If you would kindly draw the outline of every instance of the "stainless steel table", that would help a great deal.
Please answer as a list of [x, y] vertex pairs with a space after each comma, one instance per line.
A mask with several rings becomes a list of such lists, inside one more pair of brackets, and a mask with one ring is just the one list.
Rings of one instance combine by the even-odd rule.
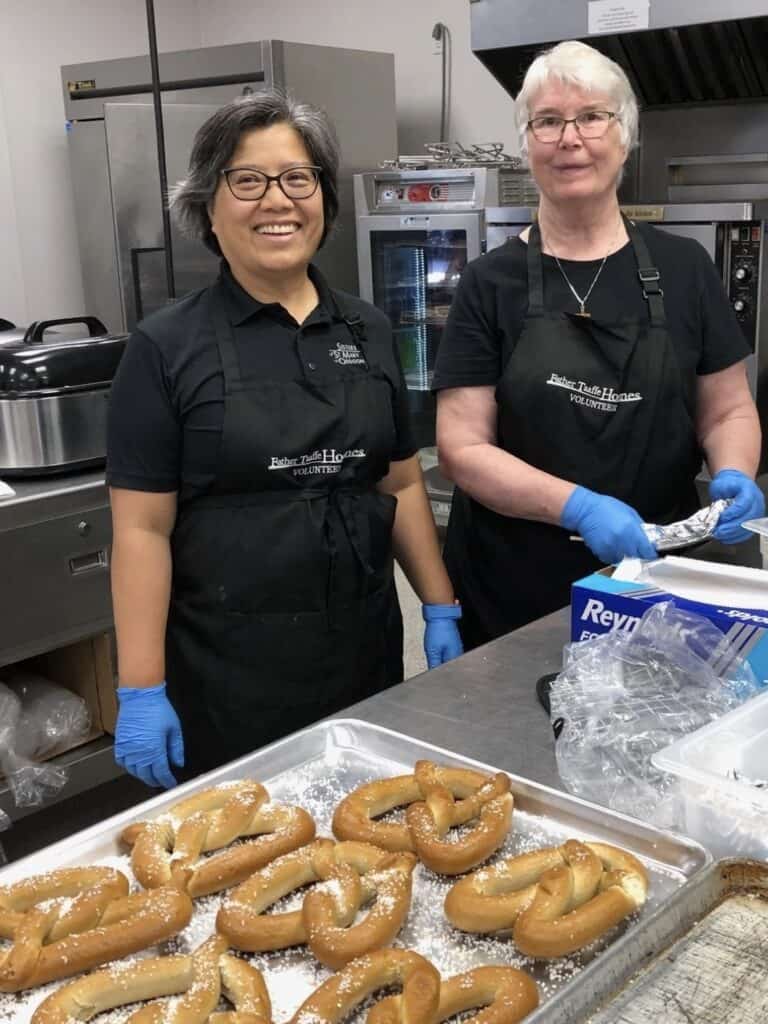
[[548, 716], [536, 699], [535, 688], [537, 677], [561, 669], [563, 645], [569, 641], [569, 608], [565, 608], [473, 651], [452, 662], [411, 679], [380, 694], [353, 705], [337, 717], [354, 717], [386, 726], [547, 785], [563, 789], [556, 771], [553, 738]]

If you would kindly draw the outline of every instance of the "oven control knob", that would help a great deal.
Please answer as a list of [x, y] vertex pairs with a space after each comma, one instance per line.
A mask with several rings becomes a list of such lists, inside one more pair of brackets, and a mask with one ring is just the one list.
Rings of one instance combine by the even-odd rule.
[[752, 273], [750, 267], [746, 266], [738, 266], [734, 271], [734, 279], [741, 283], [749, 281]]
[[748, 307], [746, 301], [742, 299], [736, 299], [733, 303], [733, 308], [736, 313], [746, 313]]

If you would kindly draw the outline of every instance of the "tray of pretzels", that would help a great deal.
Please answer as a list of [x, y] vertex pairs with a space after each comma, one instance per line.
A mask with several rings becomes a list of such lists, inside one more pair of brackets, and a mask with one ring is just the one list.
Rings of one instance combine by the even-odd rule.
[[332, 1024], [366, 1020], [373, 1024], [440, 1024], [460, 1014], [463, 1023], [576, 1022], [555, 1008], [568, 987], [585, 984], [631, 941], [633, 931], [711, 860], [701, 845], [385, 728], [347, 718], [313, 726], [0, 870], [0, 1020], [43, 1024]]

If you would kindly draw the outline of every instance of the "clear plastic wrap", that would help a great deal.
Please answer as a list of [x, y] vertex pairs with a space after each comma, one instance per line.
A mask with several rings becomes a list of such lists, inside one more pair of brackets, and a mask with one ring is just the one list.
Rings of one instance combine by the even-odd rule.
[[38, 806], [64, 786], [67, 780], [67, 771], [54, 765], [36, 763], [35, 759], [47, 756], [57, 749], [64, 749], [86, 738], [90, 729], [90, 716], [84, 700], [62, 687], [41, 678], [17, 671], [6, 676], [10, 686], [0, 682], [0, 766], [17, 806]]
[[681, 828], [676, 780], [653, 767], [651, 754], [705, 724], [759, 692], [759, 686], [749, 665], [732, 649], [729, 641], [708, 619], [677, 608], [671, 601], [651, 606], [632, 633], [620, 630], [567, 646], [564, 669], [550, 687], [551, 719], [558, 735], [555, 749], [559, 773], [566, 788], [572, 793], [665, 828]]

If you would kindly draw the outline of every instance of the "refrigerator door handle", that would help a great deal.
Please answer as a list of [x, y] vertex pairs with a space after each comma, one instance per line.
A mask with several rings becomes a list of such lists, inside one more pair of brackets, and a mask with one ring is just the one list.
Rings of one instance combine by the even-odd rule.
[[164, 246], [153, 246], [151, 247], [131, 247], [130, 252], [131, 274], [131, 283], [134, 300], [135, 317], [137, 324], [144, 316], [139, 263], [139, 258], [142, 254], [160, 252], [165, 252]]

